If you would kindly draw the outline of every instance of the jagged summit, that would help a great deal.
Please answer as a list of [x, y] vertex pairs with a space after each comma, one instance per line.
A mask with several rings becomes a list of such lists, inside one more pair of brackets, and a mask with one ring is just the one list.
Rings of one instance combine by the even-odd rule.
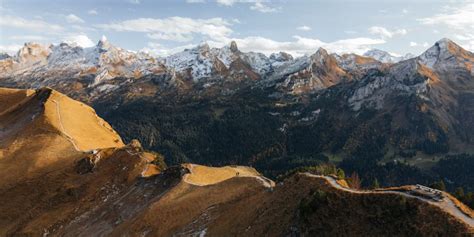
[[329, 54], [326, 49], [325, 49], [321, 47], [319, 47], [317, 51], [313, 54], [310, 56], [313, 58], [318, 57], [318, 58], [322, 57], [326, 57], [330, 55]]
[[235, 52], [234, 53], [239, 51], [238, 46], [237, 48], [237, 43], [234, 41], [233, 40], [230, 44], [230, 48], [231, 52]]
[[46, 45], [34, 42], [26, 42], [23, 47], [19, 49], [19, 50], [14, 58], [16, 60], [20, 62], [21, 63], [31, 64], [37, 61], [44, 61], [51, 52], [51, 45]]
[[446, 38], [443, 38], [437, 41], [436, 44], [441, 44], [439, 45], [443, 44], [447, 44], [445, 45], [450, 44], [455, 44], [454, 41], [451, 40], [451, 39], [444, 37]]
[[292, 55], [285, 52], [280, 52], [278, 53], [272, 53], [269, 57], [270, 60], [278, 62], [290, 61], [294, 59]]
[[449, 65], [453, 66], [459, 62], [458, 58], [462, 60], [467, 59], [465, 60], [474, 61], [474, 54], [464, 49], [460, 46], [451, 40], [447, 38], [443, 38], [435, 43], [433, 46], [428, 49], [418, 57], [419, 61], [423, 64], [431, 68], [437, 63], [444, 64], [444, 66], [449, 66]]
[[111, 46], [111, 45], [106, 36], [104, 34], [98, 42], [96, 47], [98, 48], [105, 49], [110, 48]]
[[104, 35], [103, 34], [100, 40], [102, 42], [108, 41], [106, 36]]

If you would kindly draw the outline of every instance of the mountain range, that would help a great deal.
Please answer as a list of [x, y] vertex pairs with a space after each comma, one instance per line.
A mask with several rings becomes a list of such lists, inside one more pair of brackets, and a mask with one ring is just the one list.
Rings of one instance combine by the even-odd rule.
[[269, 177], [276, 177], [294, 168], [328, 162], [335, 163], [349, 171], [361, 174], [365, 186], [377, 178], [383, 185], [398, 185], [418, 182], [426, 184], [441, 179], [446, 180], [451, 188], [462, 186], [472, 191], [474, 187], [466, 179], [439, 167], [440, 162], [453, 156], [474, 151], [474, 137], [471, 131], [474, 127], [474, 54], [464, 49], [449, 39], [441, 39], [419, 56], [395, 57], [381, 51], [371, 50], [363, 56], [354, 54], [337, 55], [320, 48], [314, 54], [295, 58], [284, 52], [269, 55], [252, 52], [241, 52], [235, 42], [222, 48], [210, 48], [206, 43], [164, 58], [155, 58], [142, 52], [136, 53], [115, 46], [103, 38], [95, 47], [86, 48], [65, 44], [46, 46], [29, 42], [14, 56], [3, 55], [0, 61], [0, 86], [20, 88], [39, 88], [48, 86], [92, 106], [128, 143], [137, 137], [142, 143], [144, 148], [162, 152], [168, 164], [191, 162], [212, 165], [240, 164], [253, 166]]
[[[279, 78], [305, 70], [315, 58], [328, 57], [327, 53], [323, 48], [315, 54], [294, 59], [291, 55], [283, 52], [272, 54], [268, 57], [261, 53], [248, 52], [244, 53], [239, 50], [235, 42], [222, 48], [211, 48], [205, 43], [198, 46], [164, 58], [155, 58], [143, 52], [137, 53], [116, 47], [104, 37], [93, 48], [82, 48], [73, 44], [62, 43], [58, 45], [44, 45], [36, 43], [26, 43], [14, 57], [3, 53], [1, 58], [2, 78], [14, 77], [17, 84], [35, 77], [42, 80], [31, 86], [40, 86], [44, 84], [53, 84], [65, 77], [82, 78], [86, 86], [97, 91], [112, 90], [113, 86], [107, 81], [119, 77], [136, 79], [149, 75], [159, 75], [164, 73], [172, 75], [170, 79], [195, 82], [218, 78], [235, 77], [234, 79], [246, 79]], [[339, 55], [335, 54], [331, 55], [344, 70], [353, 70], [357, 67], [374, 67], [378, 63], [394, 63], [412, 56], [396, 57], [378, 49], [366, 52], [365, 57], [352, 54]], [[379, 62], [361, 62], [372, 60], [368, 58], [376, 59]]]

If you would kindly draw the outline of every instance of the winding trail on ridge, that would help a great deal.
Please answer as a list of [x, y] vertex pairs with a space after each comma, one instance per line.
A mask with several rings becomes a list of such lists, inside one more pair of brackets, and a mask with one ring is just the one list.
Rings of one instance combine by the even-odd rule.
[[360, 194], [377, 193], [390, 193], [400, 195], [411, 198], [415, 198], [417, 199], [438, 207], [465, 223], [472, 228], [474, 228], [474, 219], [468, 216], [457, 207], [452, 200], [446, 197], [442, 201], [438, 202], [434, 201], [418, 196], [411, 195], [411, 194], [399, 191], [390, 191], [392, 190], [380, 191], [356, 190], [348, 188], [342, 186], [333, 178], [328, 176], [316, 175], [308, 173], [304, 173], [306, 176], [325, 179], [332, 186], [337, 189], [348, 192]]
[[[206, 167], [210, 170], [200, 170], [196, 172], [196, 168], [202, 169], [202, 166], [191, 164], [185, 164], [185, 167], [189, 169], [190, 173], [184, 175], [183, 181], [189, 184], [197, 186], [206, 186], [216, 184], [231, 178], [240, 177], [252, 177], [258, 180], [264, 186], [268, 188], [274, 187], [275, 183], [271, 180], [260, 175], [256, 171], [254, 173], [241, 167], [231, 167], [227, 166], [222, 168]], [[394, 194], [404, 196], [408, 198], [414, 198], [439, 208], [448, 213], [459, 220], [463, 222], [471, 228], [474, 228], [474, 219], [470, 217], [458, 208], [450, 198], [445, 197], [440, 201], [436, 201], [419, 196], [414, 195], [407, 192], [391, 190], [356, 190], [344, 187], [337, 183], [336, 179], [330, 176], [316, 175], [308, 173], [304, 173], [302, 174], [311, 177], [324, 179], [334, 188], [347, 192], [358, 194]], [[208, 177], [198, 177], [202, 175], [211, 175]], [[212, 178], [212, 180], [208, 180], [204, 178]]]
[[66, 137], [73, 145], [76, 151], [81, 151], [78, 147], [76, 143], [72, 137], [66, 131], [64, 126], [62, 122], [60, 110], [60, 106], [59, 102], [53, 99], [50, 101], [53, 101], [56, 105], [56, 107], [58, 118], [59, 123], [61, 127], [62, 132]]

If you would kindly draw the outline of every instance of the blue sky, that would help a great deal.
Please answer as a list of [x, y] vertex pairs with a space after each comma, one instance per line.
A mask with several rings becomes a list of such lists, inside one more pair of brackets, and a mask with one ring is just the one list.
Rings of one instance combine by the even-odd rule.
[[286, 51], [296, 56], [313, 53], [320, 47], [339, 53], [349, 52], [362, 53], [371, 48], [376, 48], [400, 55], [407, 53], [419, 54], [438, 40], [445, 37], [452, 39], [467, 49], [474, 51], [474, 1], [439, 1], [417, 0], [406, 1], [346, 0], [290, 0], [159, 0], [52, 0], [48, 1], [32, 0], [0, 0], [0, 51], [14, 52], [26, 42], [54, 43], [67, 42], [76, 43], [84, 47], [91, 47], [104, 35], [114, 44], [123, 48], [136, 51], [143, 50], [158, 56], [164, 56], [196, 45], [204, 41], [217, 48], [235, 40], [242, 51], [259, 51], [267, 54], [280, 51]]

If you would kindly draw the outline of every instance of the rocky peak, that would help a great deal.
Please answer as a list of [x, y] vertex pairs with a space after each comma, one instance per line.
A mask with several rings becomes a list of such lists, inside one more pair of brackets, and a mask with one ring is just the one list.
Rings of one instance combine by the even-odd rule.
[[321, 47], [310, 57], [315, 58], [324, 58], [329, 56], [328, 52], [325, 49]]
[[210, 47], [207, 42], [204, 42], [200, 44], [196, 47], [196, 50], [200, 52], [207, 53], [210, 51]]
[[239, 50], [237, 46], [237, 43], [234, 41], [232, 41], [230, 45], [230, 51], [234, 53], [238, 52]]
[[437, 45], [441, 48], [446, 48], [449, 46], [447, 45], [455, 44], [454, 42], [447, 38], [443, 38], [439, 40], [434, 44]]
[[293, 60], [293, 59], [292, 55], [289, 54], [284, 52], [280, 52], [278, 53], [272, 53], [269, 58], [271, 61], [276, 62], [284, 62]]
[[374, 58], [374, 59], [384, 63], [392, 63], [395, 61], [396, 61], [394, 56], [387, 52], [382, 50], [376, 49], [372, 49], [363, 54], [363, 56]]
[[336, 60], [339, 66], [345, 70], [348, 71], [361, 69], [365, 70], [367, 69], [376, 68], [380, 66], [381, 62], [371, 57], [363, 56], [351, 53], [352, 54], [345, 54], [341, 55], [335, 54], [331, 54]]
[[30, 42], [29, 43], [25, 43], [23, 47], [18, 51], [17, 56], [18, 61], [22, 63], [29, 62], [34, 62], [38, 61], [45, 60], [51, 52], [50, 46], [43, 45], [38, 43]]
[[325, 49], [320, 47], [310, 58], [311, 58], [312, 63], [315, 63], [322, 66], [328, 63], [333, 63], [331, 62], [337, 63], [337, 62], [334, 56], [330, 55]]
[[382, 50], [376, 49], [372, 49], [363, 54], [363, 56], [372, 58], [383, 63], [397, 63], [397, 62], [412, 58], [415, 56], [411, 54], [407, 54], [404, 56], [400, 56], [394, 55], [388, 52]]
[[472, 53], [469, 53], [458, 45], [452, 41], [446, 38], [443, 38], [435, 43], [433, 46], [428, 49], [418, 57], [420, 63], [427, 66], [431, 68], [437, 63], [445, 61], [446, 62], [455, 60], [455, 57], [459, 56], [464, 57], [469, 54], [472, 58]]
[[110, 48], [111, 44], [110, 43], [107, 39], [105, 35], [104, 34], [97, 44], [97, 48], [103, 49], [107, 50], [106, 49]]

